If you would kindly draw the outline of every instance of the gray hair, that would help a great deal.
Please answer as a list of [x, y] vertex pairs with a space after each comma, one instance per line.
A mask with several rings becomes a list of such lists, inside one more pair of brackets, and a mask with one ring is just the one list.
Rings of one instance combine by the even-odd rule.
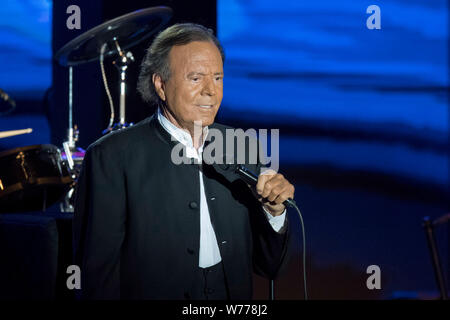
[[178, 45], [184, 45], [196, 41], [208, 41], [214, 43], [218, 49], [221, 55], [223, 64], [225, 60], [224, 51], [219, 41], [214, 35], [212, 30], [198, 24], [187, 23], [173, 25], [160, 32], [149, 47], [141, 65], [140, 72], [137, 85], [137, 89], [144, 101], [150, 104], [164, 105], [164, 103], [157, 94], [152, 79], [153, 74], [159, 75], [163, 81], [167, 81], [170, 76], [169, 54], [172, 47]]

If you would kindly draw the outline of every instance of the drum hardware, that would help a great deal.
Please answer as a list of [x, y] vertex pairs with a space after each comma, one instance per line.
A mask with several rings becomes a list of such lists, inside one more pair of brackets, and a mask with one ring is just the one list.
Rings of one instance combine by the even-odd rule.
[[[113, 40], [119, 56], [113, 63], [117, 68], [120, 74], [120, 105], [119, 122], [112, 126], [110, 120], [110, 125], [103, 132], [103, 134], [107, 133], [111, 131], [124, 128], [133, 125], [133, 123], [128, 124], [125, 122], [126, 106], [125, 102], [126, 92], [126, 71], [129, 65], [135, 61], [134, 57], [131, 51], [123, 51], [120, 46], [118, 42], [116, 37], [114, 37]], [[103, 65], [103, 54], [107, 45], [106, 43], [101, 46], [101, 57], [100, 61]], [[104, 78], [105, 86], [107, 83], [104, 72], [101, 73]], [[110, 90], [105, 87], [105, 90]], [[112, 116], [115, 114], [112, 112]], [[114, 118], [111, 116], [111, 120]]]
[[79, 132], [78, 131], [76, 126], [77, 125], [73, 126], [73, 76], [73, 69], [71, 65], [69, 68], [69, 90], [68, 94], [69, 94], [68, 100], [69, 102], [68, 123], [68, 138], [67, 142], [69, 146], [72, 150], [76, 148], [75, 144], [78, 139]]
[[72, 157], [72, 153], [69, 146], [69, 141], [68, 143], [67, 141], [63, 143], [64, 152], [65, 152], [67, 158], [68, 164], [70, 170], [73, 170], [74, 166], [73, 158]]
[[[75, 146], [79, 135], [76, 125], [72, 127], [73, 106], [72, 102], [73, 66], [79, 65], [99, 59], [102, 77], [110, 108], [110, 118], [108, 126], [102, 133], [104, 134], [133, 125], [126, 122], [126, 72], [130, 64], [134, 62], [134, 56], [128, 49], [149, 37], [166, 25], [172, 15], [172, 10], [167, 7], [153, 7], [132, 12], [111, 20], [91, 29], [67, 43], [56, 53], [55, 58], [62, 66], [69, 67], [69, 120], [68, 139], [63, 144], [63, 157], [67, 162], [73, 178], [76, 183], [84, 156], [84, 150]], [[109, 89], [104, 66], [104, 58], [113, 56], [117, 57], [112, 63], [119, 71], [120, 79], [119, 121], [114, 123], [115, 115], [114, 104]], [[73, 205], [74, 187], [71, 187], [60, 207], [62, 212], [73, 212]]]
[[114, 104], [109, 90], [108, 83], [104, 69], [104, 53], [107, 46], [106, 42], [102, 46], [100, 50], [100, 62], [101, 72], [105, 89], [107, 94], [110, 106], [111, 113], [110, 114], [110, 121], [108, 127], [102, 131], [102, 134], [106, 134], [112, 131], [117, 130], [133, 125], [133, 123], [129, 123], [129, 124], [125, 122], [125, 109], [126, 85], [125, 81], [126, 77], [126, 71], [129, 65], [134, 62], [134, 58], [131, 51], [125, 52], [121, 49], [118, 43], [116, 38], [113, 38], [119, 56], [113, 63], [117, 68], [120, 74], [120, 107], [119, 122], [114, 124], [113, 125], [115, 112], [114, 109]]
[[[108, 96], [111, 110], [111, 115], [109, 125], [103, 132], [105, 134], [132, 125], [126, 122], [126, 106], [125, 102], [126, 92], [126, 72], [128, 67], [134, 60], [133, 54], [128, 49], [137, 44], [147, 39], [166, 25], [172, 15], [172, 10], [168, 7], [154, 7], [138, 10], [107, 21], [91, 29], [72, 40], [65, 45], [56, 53], [55, 58], [61, 66], [69, 66], [69, 74], [72, 74], [71, 67], [93, 61], [99, 59], [106, 92]], [[119, 121], [113, 125], [115, 115], [114, 108], [108, 87], [103, 65], [104, 57], [117, 56], [113, 63], [117, 67], [120, 74], [120, 106]], [[71, 75], [69, 81], [69, 86], [71, 86]], [[69, 132], [69, 142], [71, 141]], [[71, 91], [69, 88], [69, 95]]]
[[[99, 59], [102, 70], [102, 75], [109, 100], [111, 109], [110, 121], [107, 129], [103, 131], [104, 134], [132, 125], [126, 122], [125, 98], [126, 94], [126, 72], [130, 64], [134, 62], [133, 54], [128, 49], [151, 36], [167, 24], [172, 15], [172, 10], [167, 7], [154, 7], [135, 11], [111, 20], [91, 29], [69, 42], [56, 53], [55, 58], [62, 66], [69, 67], [69, 92], [68, 101], [69, 105], [67, 139], [63, 144], [63, 152], [54, 145], [34, 145], [0, 152], [0, 212], [45, 211], [47, 207], [60, 201], [60, 208], [62, 212], [74, 212], [73, 203], [76, 183], [86, 151], [76, 146], [79, 134], [77, 125], [73, 125], [73, 66], [85, 63]], [[103, 63], [105, 57], [117, 57], [113, 62], [120, 74], [120, 106], [119, 121], [114, 124], [114, 108], [107, 84]], [[0, 138], [33, 132], [29, 129], [0, 132]], [[5, 101], [12, 107], [7, 114], [15, 107], [15, 102], [5, 93], [0, 89], [0, 102]]]
[[73, 200], [74, 195], [75, 187], [81, 168], [84, 157], [86, 151], [81, 148], [71, 148], [69, 141], [65, 141], [63, 145], [64, 152], [62, 154], [62, 158], [66, 161], [72, 178], [74, 182], [70, 189], [67, 193], [64, 198], [60, 204], [60, 208], [61, 212], [70, 213], [74, 213], [74, 205], [73, 207], [74, 199]]

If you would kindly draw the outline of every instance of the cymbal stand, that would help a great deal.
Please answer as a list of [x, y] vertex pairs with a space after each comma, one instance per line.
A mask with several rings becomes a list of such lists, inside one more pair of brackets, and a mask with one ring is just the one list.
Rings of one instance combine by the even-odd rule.
[[119, 122], [114, 124], [112, 127], [108, 127], [103, 133], [107, 133], [111, 131], [124, 128], [133, 125], [133, 123], [127, 123], [126, 120], [126, 72], [130, 64], [134, 62], [134, 57], [131, 51], [123, 51], [120, 46], [115, 36], [113, 39], [117, 52], [119, 55], [117, 59], [113, 63], [119, 71], [120, 77], [120, 101]]
[[[76, 147], [76, 142], [78, 141], [79, 131], [77, 125], [73, 125], [73, 67], [69, 65], [69, 94], [68, 101], [69, 99], [68, 126], [68, 134], [67, 141], [63, 142], [63, 149], [66, 156], [71, 175], [74, 180], [78, 179], [78, 169], [74, 162], [72, 155], [73, 153], [78, 151], [82, 151], [82, 149]], [[61, 212], [73, 212], [74, 210], [70, 200], [74, 191], [74, 187], [73, 185], [66, 195], [64, 199], [60, 204], [60, 208]]]

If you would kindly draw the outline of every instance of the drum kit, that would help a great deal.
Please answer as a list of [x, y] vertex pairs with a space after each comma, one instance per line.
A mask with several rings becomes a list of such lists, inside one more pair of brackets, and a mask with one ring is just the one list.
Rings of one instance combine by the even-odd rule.
[[[69, 93], [68, 136], [61, 149], [53, 145], [46, 144], [21, 147], [0, 152], [0, 213], [11, 212], [44, 211], [50, 206], [59, 203], [61, 212], [73, 212], [73, 196], [77, 180], [85, 152], [82, 148], [75, 146], [78, 139], [78, 128], [73, 124], [72, 117], [73, 113], [72, 100], [73, 67], [89, 62], [99, 60], [106, 92], [110, 103], [111, 115], [108, 127], [102, 132], [104, 134], [130, 126], [126, 121], [125, 97], [126, 93], [126, 71], [128, 67], [134, 60], [130, 48], [153, 35], [167, 24], [172, 15], [172, 10], [167, 7], [153, 7], [135, 11], [113, 19], [91, 29], [67, 43], [56, 53], [55, 58], [61, 65], [69, 68]], [[118, 122], [114, 123], [114, 105], [109, 91], [104, 69], [104, 57], [116, 58], [113, 63], [117, 68], [120, 74], [120, 105]], [[0, 132], [0, 139], [32, 132], [31, 128], [26, 129]], [[0, 89], [2, 100], [7, 102], [13, 107], [13, 100]]]

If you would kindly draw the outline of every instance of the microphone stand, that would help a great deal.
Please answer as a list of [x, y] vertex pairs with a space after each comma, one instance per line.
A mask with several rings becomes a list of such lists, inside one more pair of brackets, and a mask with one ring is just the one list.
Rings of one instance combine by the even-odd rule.
[[439, 256], [434, 235], [434, 227], [450, 220], [450, 214], [448, 214], [434, 221], [431, 221], [429, 216], [423, 218], [423, 225], [426, 235], [427, 241], [431, 256], [437, 284], [439, 289], [442, 300], [448, 300], [447, 292]]

